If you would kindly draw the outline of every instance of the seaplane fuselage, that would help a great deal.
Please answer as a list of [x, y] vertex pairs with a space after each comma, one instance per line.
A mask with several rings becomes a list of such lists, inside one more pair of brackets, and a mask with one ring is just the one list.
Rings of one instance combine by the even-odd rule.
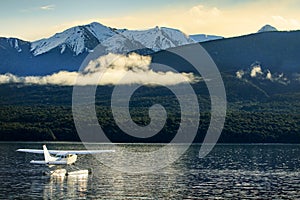
[[76, 154], [64, 153], [60, 153], [60, 152], [55, 155], [56, 156], [51, 156], [45, 145], [43, 147], [43, 151], [45, 160], [33, 160], [29, 162], [33, 164], [38, 164], [55, 165], [69, 165], [75, 163], [77, 159], [77, 155]]

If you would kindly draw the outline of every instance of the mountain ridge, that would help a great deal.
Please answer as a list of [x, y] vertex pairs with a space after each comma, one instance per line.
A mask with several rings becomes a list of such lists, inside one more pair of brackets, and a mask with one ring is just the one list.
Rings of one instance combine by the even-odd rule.
[[[139, 49], [150, 49], [154, 52], [170, 48], [198, 42], [205, 42], [225, 38], [221, 36], [203, 34], [187, 35], [177, 29], [165, 27], [156, 27], [144, 30], [133, 30], [112, 28], [96, 22], [93, 22], [89, 24], [71, 27], [50, 37], [37, 40], [32, 42], [14, 38], [20, 41], [28, 42], [31, 44], [30, 51], [35, 57], [51, 51], [57, 48], [59, 49], [62, 55], [67, 49], [71, 50], [75, 56], [85, 52], [89, 53], [98, 45], [104, 43], [103, 48], [107, 48], [106, 53], [110, 52], [115, 53], [127, 53], [125, 47], [123, 52], [119, 50], [122, 44], [122, 35], [123, 37], [123, 41], [130, 46]], [[273, 31], [278, 30], [270, 25], [265, 25], [260, 29], [258, 33]], [[111, 48], [112, 43], [106, 40], [113, 41], [113, 36], [114, 36], [119, 38], [117, 46], [115, 48]], [[16, 42], [16, 48], [20, 53], [22, 50]]]
[[[138, 30], [116, 29], [108, 27], [96, 22], [90, 24], [72, 27], [62, 32], [56, 34], [48, 38], [39, 40], [32, 42], [31, 50], [34, 56], [37, 56], [50, 51], [58, 47], [62, 49], [61, 53], [63, 53], [66, 47], [73, 51], [75, 56], [85, 52], [89, 52], [90, 51], [100, 44], [105, 48], [110, 48], [110, 50], [106, 50], [107, 52], [120, 53], [128, 53], [126, 52], [121, 52], [115, 48], [111, 48], [112, 44], [106, 40], [113, 40], [112, 37], [119, 38], [118, 43], [120, 47], [122, 41], [132, 46], [139, 48], [148, 48], [157, 51], [186, 44], [194, 42], [191, 39], [179, 30], [165, 27], [157, 27], [145, 30]], [[105, 44], [110, 44], [106, 46]], [[125, 46], [125, 43], [122, 45]]]
[[[101, 49], [103, 55], [110, 52], [117, 53], [127, 53], [133, 51], [145, 55], [151, 55], [167, 48], [181, 48], [182, 45], [190, 45], [195, 43], [190, 40], [180, 30], [163, 27], [157, 27], [147, 30], [138, 31], [123, 29], [115, 29], [96, 23], [92, 23], [87, 25], [74, 27], [66, 30], [68, 34], [57, 33], [53, 37], [59, 38], [60, 43], [53, 43], [46, 41], [47, 39], [38, 40], [32, 43], [15, 38], [0, 38], [0, 73], [11, 73], [18, 76], [35, 76], [48, 75], [62, 70], [71, 71], [77, 71], [85, 57], [97, 46]], [[300, 31], [272, 31], [270, 32], [254, 33], [246, 35], [229, 38], [225, 38], [201, 42], [201, 44], [208, 52], [222, 70], [232, 68], [234, 65], [236, 68], [233, 74], [242, 69], [248, 68], [257, 61], [262, 62], [262, 67], [271, 66], [268, 70], [279, 75], [282, 71], [279, 66], [279, 63], [284, 62], [291, 68], [296, 66], [300, 62], [296, 54], [300, 49], [297, 49], [298, 38], [300, 38]], [[80, 42], [73, 45], [63, 43], [70, 40], [69, 33], [73, 33], [81, 38]], [[232, 54], [223, 56], [233, 51], [239, 56], [235, 57]], [[278, 56], [272, 57], [270, 50], [271, 45], [273, 53]], [[146, 37], [151, 38], [146, 42], [142, 39]], [[37, 47], [45, 47], [45, 49], [37, 50]], [[39, 55], [33, 55], [33, 50]], [[271, 67], [275, 65], [276, 71]], [[104, 30], [100, 35], [99, 30]], [[151, 36], [145, 36], [148, 32]], [[284, 59], [280, 59], [283, 53]], [[191, 70], [186, 67], [185, 71]]]

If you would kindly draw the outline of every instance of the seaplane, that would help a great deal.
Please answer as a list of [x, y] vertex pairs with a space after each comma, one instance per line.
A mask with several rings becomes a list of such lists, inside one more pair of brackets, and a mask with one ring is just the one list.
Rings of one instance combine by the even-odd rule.
[[17, 149], [17, 152], [33, 153], [38, 154], [44, 154], [44, 160], [31, 160], [30, 163], [33, 164], [42, 165], [46, 165], [50, 168], [57, 167], [57, 169], [46, 172], [43, 174], [56, 175], [76, 175], [89, 174], [92, 172], [89, 170], [80, 170], [69, 172], [68, 173], [66, 169], [62, 169], [61, 166], [70, 166], [74, 164], [77, 160], [78, 155], [94, 154], [115, 152], [115, 150], [48, 150], [46, 146], [47, 145], [43, 145], [43, 150], [37, 149]]

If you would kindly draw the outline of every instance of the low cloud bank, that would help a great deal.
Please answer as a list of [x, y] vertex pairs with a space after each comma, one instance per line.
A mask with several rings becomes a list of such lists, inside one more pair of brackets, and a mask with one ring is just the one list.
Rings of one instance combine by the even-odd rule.
[[290, 83], [290, 80], [282, 73], [271, 73], [271, 71], [269, 69], [263, 70], [261, 66], [259, 65], [252, 65], [251, 69], [245, 70], [242, 69], [237, 71], [236, 73], [236, 77], [239, 79], [245, 79], [254, 78], [262, 80], [268, 80], [273, 82], [277, 82], [281, 84], [285, 84], [285, 85]]
[[20, 77], [8, 73], [0, 76], [0, 84], [11, 83], [17, 83], [30, 84], [45, 85], [49, 84], [54, 85], [70, 86], [77, 85], [117, 85], [134, 84], [157, 85], [174, 85], [184, 83], [194, 83], [198, 81], [198, 78], [191, 73], [177, 73], [169, 71], [167, 72], [157, 72], [150, 69], [151, 60], [151, 56], [142, 56], [135, 53], [128, 55], [120, 55], [111, 53], [90, 62], [81, 72], [75, 72], [61, 71], [52, 75], [40, 76], [30, 76]]

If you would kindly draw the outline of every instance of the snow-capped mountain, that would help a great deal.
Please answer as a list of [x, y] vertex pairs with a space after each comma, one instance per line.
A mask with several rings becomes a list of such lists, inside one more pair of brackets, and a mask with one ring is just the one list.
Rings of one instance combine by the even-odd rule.
[[268, 24], [264, 26], [256, 33], [268, 32], [277, 31], [278, 31], [276, 28]]
[[[161, 63], [158, 59], [172, 60], [172, 66], [179, 65], [177, 71], [184, 72], [193, 70], [193, 68], [189, 69], [186, 65], [174, 60], [172, 56], [169, 56], [168, 51], [164, 51], [153, 54], [154, 52], [171, 47], [177, 47], [184, 44], [195, 43], [191, 38], [197, 41], [197, 37], [188, 36], [176, 29], [156, 27], [148, 30], [138, 31], [123, 29], [116, 29], [105, 26], [98, 23], [93, 23], [86, 25], [73, 27], [46, 39], [30, 42], [14, 38], [8, 38], [0, 37], [0, 74], [11, 73], [18, 76], [40, 76], [52, 74], [61, 71], [77, 71], [90, 53], [96, 46], [99, 47], [99, 52], [105, 54], [110, 52], [115, 53], [125, 53], [133, 51], [146, 55], [151, 55], [154, 62]], [[289, 70], [296, 69], [300, 62], [298, 44], [299, 43], [300, 31], [275, 31], [263, 33], [254, 34], [226, 39], [222, 39], [217, 37], [198, 35], [203, 43], [203, 47], [210, 53], [217, 65], [223, 67], [224, 71], [229, 69], [235, 72], [252, 62], [258, 60], [266, 66], [273, 74], [280, 73], [289, 74]], [[219, 39], [209, 42], [203, 42], [203, 37], [206, 39]], [[299, 71], [293, 71], [294, 75], [298, 77]], [[240, 67], [237, 69], [231, 69], [232, 66]], [[272, 54], [270, 54], [270, 46], [272, 46]], [[240, 51], [241, 47], [246, 51]], [[271, 30], [267, 28], [263, 30]]]
[[198, 42], [204, 42], [214, 40], [223, 39], [223, 37], [219, 36], [211, 35], [201, 34], [198, 34], [194, 35], [190, 35], [190, 37], [193, 41]]
[[12, 73], [18, 75], [45, 75], [57, 72], [62, 70], [71, 71], [76, 71], [86, 56], [97, 47], [97, 52], [105, 54], [110, 53], [126, 53], [134, 51], [140, 54], [146, 55], [172, 47], [176, 47], [187, 44], [194, 43], [190, 38], [179, 30], [162, 27], [157, 27], [147, 30], [138, 31], [132, 30], [111, 28], [95, 22], [90, 24], [86, 25], [72, 27], [62, 32], [58, 33], [48, 38], [38, 40], [33, 42], [25, 41], [13, 38], [0, 38], [0, 74], [7, 73]]
[[163, 28], [156, 27], [152, 29], [140, 31], [123, 29], [114, 29], [95, 22], [87, 25], [72, 27], [47, 39], [43, 39], [33, 42], [31, 46], [31, 50], [34, 56], [37, 56], [48, 52], [55, 48], [59, 48], [62, 55], [68, 47], [76, 56], [84, 52], [88, 52], [100, 44], [105, 48], [105, 52], [121, 53], [125, 53], [133, 49], [145, 49], [147, 48], [155, 51], [183, 45], [193, 43], [194, 41], [180, 31], [176, 29], [161, 27]]

